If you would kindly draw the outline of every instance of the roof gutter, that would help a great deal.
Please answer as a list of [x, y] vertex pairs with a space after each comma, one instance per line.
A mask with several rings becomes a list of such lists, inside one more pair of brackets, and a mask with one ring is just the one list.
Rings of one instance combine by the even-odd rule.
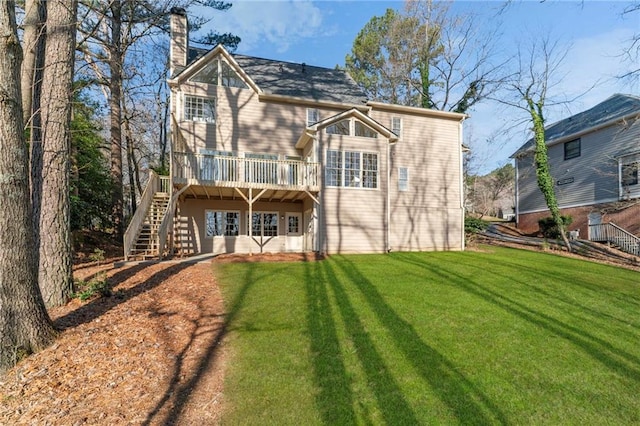
[[366, 112], [370, 111], [372, 107], [362, 104], [352, 104], [329, 101], [319, 101], [289, 96], [266, 93], [263, 92], [258, 94], [261, 101], [275, 101], [290, 104], [314, 106], [343, 109], [347, 108], [350, 109], [355, 108], [361, 111]]
[[456, 119], [461, 121], [469, 117], [467, 114], [445, 111], [416, 107], [393, 104], [389, 104], [373, 101], [368, 101], [367, 105], [373, 108], [383, 109], [409, 113], [418, 114], [442, 118]]

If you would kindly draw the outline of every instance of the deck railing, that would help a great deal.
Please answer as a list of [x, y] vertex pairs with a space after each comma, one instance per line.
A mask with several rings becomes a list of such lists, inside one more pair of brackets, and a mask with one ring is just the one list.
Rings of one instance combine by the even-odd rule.
[[161, 184], [161, 178], [154, 172], [150, 169], [149, 174], [149, 178], [133, 217], [131, 219], [123, 237], [123, 247], [125, 260], [127, 260], [133, 246], [144, 221], [148, 210], [153, 201], [154, 194], [160, 190]]
[[300, 160], [284, 160], [218, 155], [199, 154], [176, 152], [174, 156], [174, 180], [198, 181], [215, 186], [232, 186], [239, 185], [249, 187], [280, 187], [284, 189], [305, 189], [319, 186], [319, 164]]
[[625, 252], [639, 256], [640, 256], [640, 238], [632, 234], [611, 222], [609, 223], [593, 224], [589, 225], [589, 238], [591, 241], [604, 242], [610, 243], [615, 245]]

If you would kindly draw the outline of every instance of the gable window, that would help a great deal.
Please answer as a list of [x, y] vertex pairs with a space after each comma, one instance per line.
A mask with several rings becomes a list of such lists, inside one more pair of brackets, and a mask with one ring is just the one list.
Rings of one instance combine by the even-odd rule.
[[326, 134], [346, 135], [350, 135], [350, 120], [343, 120], [326, 127]]
[[581, 141], [579, 138], [564, 143], [564, 160], [568, 160], [570, 159], [579, 157], [581, 154]]
[[399, 167], [398, 170], [398, 190], [402, 192], [407, 191], [408, 191], [409, 176], [409, 172], [407, 167]]
[[224, 61], [220, 61], [221, 67], [221, 79], [219, 84], [224, 87], [247, 88], [247, 86], [237, 73], [231, 68], [231, 66]]
[[624, 164], [622, 166], [622, 184], [624, 187], [638, 184], [638, 170], [640, 163], [636, 163]]
[[252, 215], [251, 225], [252, 227], [252, 236], [273, 237], [278, 235], [278, 214], [271, 212], [254, 212]]
[[325, 130], [327, 134], [346, 135], [352, 135], [360, 137], [377, 138], [378, 133], [361, 122], [357, 120], [346, 119], [328, 126], [327, 126]]
[[325, 177], [325, 182], [326, 186], [335, 187], [368, 188], [373, 189], [378, 188], [378, 154], [365, 152], [328, 150], [326, 158]]
[[354, 124], [355, 136], [367, 137], [370, 138], [377, 138], [377, 132], [376, 132], [361, 122], [356, 120]]
[[247, 85], [231, 66], [225, 61], [219, 58], [216, 58], [190, 78], [190, 81], [216, 85], [226, 87], [247, 88]]
[[402, 131], [402, 118], [400, 117], [392, 117], [391, 122], [391, 129], [392, 131], [396, 136], [401, 137]]
[[312, 108], [307, 108], [307, 126], [311, 126], [319, 121], [319, 113], [318, 109]]
[[239, 212], [231, 211], [221, 211], [205, 210], [205, 237], [210, 238], [216, 236], [239, 236]]
[[196, 82], [218, 85], [218, 60], [214, 60], [206, 65], [206, 66], [193, 76], [190, 80]]
[[184, 119], [188, 121], [197, 121], [209, 123], [215, 123], [215, 98], [209, 98], [185, 95], [184, 100]]

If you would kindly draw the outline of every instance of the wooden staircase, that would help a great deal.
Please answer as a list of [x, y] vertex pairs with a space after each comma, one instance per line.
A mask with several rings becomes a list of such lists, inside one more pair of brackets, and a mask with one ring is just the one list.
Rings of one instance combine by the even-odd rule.
[[[160, 247], [167, 240], [162, 238], [163, 229], [162, 224], [170, 209], [171, 191], [170, 178], [166, 176], [158, 176], [155, 172], [150, 171], [148, 181], [139, 203], [136, 211], [132, 217], [123, 238], [125, 262], [131, 258], [146, 259], [152, 257], [161, 256]], [[166, 232], [166, 224], [163, 231]]]
[[160, 251], [159, 244], [159, 231], [160, 225], [169, 205], [170, 197], [168, 193], [159, 192], [154, 194], [152, 202], [148, 209], [144, 220], [129, 254], [129, 257], [146, 259], [158, 256]]
[[594, 241], [607, 243], [625, 252], [636, 256], [640, 256], [640, 238], [635, 235], [630, 233], [611, 222], [609, 223], [595, 224], [589, 225], [589, 240]]

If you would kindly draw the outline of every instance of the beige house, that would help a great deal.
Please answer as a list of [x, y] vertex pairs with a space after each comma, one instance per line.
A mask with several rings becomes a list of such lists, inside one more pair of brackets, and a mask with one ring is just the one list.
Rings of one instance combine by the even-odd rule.
[[126, 255], [168, 253], [249, 253], [295, 251], [330, 253], [364, 253], [396, 251], [457, 250], [464, 249], [464, 218], [462, 181], [462, 123], [466, 115], [368, 101], [345, 71], [232, 54], [220, 46], [206, 52], [188, 47], [186, 16], [179, 10], [172, 15], [171, 59], [171, 116], [172, 150], [171, 177], [152, 177], [125, 239]]

